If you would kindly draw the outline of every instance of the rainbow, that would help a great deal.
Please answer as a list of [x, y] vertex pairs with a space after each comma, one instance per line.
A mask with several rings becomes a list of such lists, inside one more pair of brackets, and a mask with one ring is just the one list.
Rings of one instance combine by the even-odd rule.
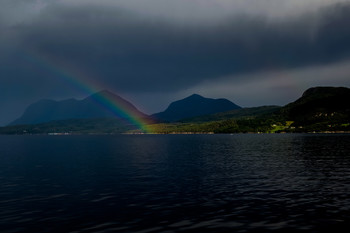
[[27, 59], [33, 63], [41, 66], [65, 80], [65, 81], [79, 90], [84, 92], [88, 95], [91, 95], [98, 104], [106, 109], [112, 113], [116, 116], [125, 119], [132, 125], [136, 126], [140, 130], [137, 132], [146, 133], [151, 133], [150, 127], [148, 125], [150, 122], [146, 120], [144, 116], [140, 116], [140, 114], [133, 109], [130, 108], [130, 106], [117, 99], [111, 97], [100, 90], [104, 90], [106, 85], [103, 85], [97, 82], [87, 74], [68, 65], [52, 57], [44, 56], [37, 53], [31, 52], [30, 56], [26, 56]]

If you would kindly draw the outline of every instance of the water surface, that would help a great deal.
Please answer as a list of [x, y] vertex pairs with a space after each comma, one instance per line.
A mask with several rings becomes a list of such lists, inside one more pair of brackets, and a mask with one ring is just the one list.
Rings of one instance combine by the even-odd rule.
[[239, 134], [237, 135], [126, 135], [102, 136], [0, 136], [0, 232], [134, 232], [138, 233], [157, 232], [318, 232], [325, 230], [346, 233], [350, 226], [350, 135], [317, 135], [297, 134], [275, 135]]

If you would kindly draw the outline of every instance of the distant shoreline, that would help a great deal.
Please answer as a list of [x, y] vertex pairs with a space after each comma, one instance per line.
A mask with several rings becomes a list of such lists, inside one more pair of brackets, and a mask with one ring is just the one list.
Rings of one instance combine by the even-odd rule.
[[323, 132], [281, 132], [277, 133], [259, 132], [248, 132], [242, 133], [244, 132], [236, 133], [224, 133], [204, 132], [205, 133], [199, 132], [182, 132], [160, 133], [81, 133], [77, 132], [73, 133], [49, 133], [27, 134], [0, 134], [2, 136], [6, 136], [12, 135], [16, 136], [27, 135], [25, 136], [32, 135], [40, 135], [45, 136], [43, 135], [52, 136], [59, 136], [80, 135], [131, 135], [228, 135], [249, 134], [300, 134], [350, 134], [350, 131], [325, 131]]

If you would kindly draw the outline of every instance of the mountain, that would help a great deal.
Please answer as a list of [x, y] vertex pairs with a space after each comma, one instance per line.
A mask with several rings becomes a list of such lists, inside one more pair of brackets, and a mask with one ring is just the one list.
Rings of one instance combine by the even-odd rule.
[[[225, 99], [208, 99], [196, 94], [170, 104], [166, 111], [153, 115], [152, 119], [156, 117], [165, 121], [177, 121], [172, 123], [148, 124], [148, 131], [154, 133], [179, 133], [183, 132], [200, 133], [213, 133], [280, 132], [350, 132], [350, 89], [343, 87], [316, 87], [306, 90], [300, 98], [284, 107], [272, 106], [266, 106], [251, 108], [242, 108]], [[123, 133], [137, 133], [141, 132], [136, 125], [127, 122], [128, 115], [119, 115], [112, 111], [117, 105], [121, 109], [128, 109], [130, 115], [148, 119], [146, 115], [139, 111], [129, 102], [107, 91], [103, 91], [81, 100], [70, 99], [62, 101], [42, 100], [28, 107], [23, 116], [14, 122], [12, 126], [0, 127], [0, 134], [14, 134], [69, 133], [75, 134], [86, 133], [106, 134]]]
[[342, 132], [350, 130], [350, 93], [350, 89], [343, 87], [313, 87], [305, 91], [300, 98], [295, 101], [290, 103], [283, 107], [273, 106], [266, 106], [250, 108], [243, 108], [212, 114], [199, 116], [185, 119], [180, 121], [182, 124], [167, 128], [163, 126], [160, 130], [172, 132], [178, 129], [185, 132], [189, 129], [192, 133], [197, 131], [204, 132], [229, 133], [244, 132]]
[[305, 91], [301, 97], [295, 101], [287, 105], [281, 109], [281, 114], [285, 119], [295, 121], [297, 125], [302, 125], [318, 123], [323, 122], [349, 122], [350, 118], [350, 89], [343, 87], [314, 87]]
[[41, 100], [29, 106], [21, 117], [9, 124], [11, 125], [30, 124], [35, 124], [53, 121], [71, 119], [81, 119], [104, 118], [117, 118], [121, 120], [129, 118], [119, 109], [127, 109], [129, 114], [142, 118], [147, 118], [148, 116], [140, 111], [133, 105], [125, 99], [106, 90], [103, 90], [88, 97], [82, 100], [70, 99], [61, 101], [47, 100]]
[[170, 104], [168, 108], [165, 111], [158, 113], [152, 115], [153, 118], [160, 120], [172, 122], [187, 118], [198, 116], [211, 114], [221, 112], [223, 112], [235, 109], [240, 109], [241, 107], [237, 105], [226, 99], [216, 99], [206, 98], [201, 96], [197, 94], [194, 94], [190, 96], [181, 100], [176, 101]]

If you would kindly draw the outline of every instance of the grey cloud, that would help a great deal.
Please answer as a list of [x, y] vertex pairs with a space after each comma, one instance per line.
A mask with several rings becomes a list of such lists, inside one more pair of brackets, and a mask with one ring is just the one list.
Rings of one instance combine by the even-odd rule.
[[[277, 10], [286, 11], [286, 6], [280, 7], [275, 0], [265, 1], [266, 6], [262, 7], [243, 5], [230, 15], [229, 10], [220, 15], [220, 9], [229, 5], [231, 1], [218, 1], [221, 5], [214, 10], [213, 16], [204, 17], [206, 9], [195, 13], [193, 17], [188, 13], [176, 15], [178, 10], [173, 10], [174, 17], [162, 17], [157, 13], [172, 11], [163, 5], [157, 8], [156, 1], [150, 1], [149, 7], [143, 13], [137, 1], [94, 1], [24, 1], [15, 0], [22, 5], [23, 16], [17, 11], [18, 17], [9, 18], [0, 25], [0, 32], [5, 36], [0, 37], [0, 83], [2, 102], [8, 103], [11, 94], [3, 89], [13, 90], [15, 98], [30, 99], [44, 97], [62, 98], [82, 94], [67, 83], [51, 68], [60, 69], [67, 65], [83, 71], [103, 83], [109, 88], [129, 93], [145, 93], [158, 92], [154, 95], [160, 96], [165, 92], [178, 93], [204, 82], [224, 82], [217, 77], [234, 77], [235, 80], [249, 83], [253, 80], [252, 76], [246, 74], [264, 72], [271, 70], [286, 70], [311, 66], [316, 64], [324, 65], [350, 58], [350, 29], [348, 25], [350, 21], [350, 4], [345, 3], [330, 5], [328, 1], [315, 0], [306, 7], [310, 13], [300, 10], [284, 18], [276, 14], [273, 18], [268, 8], [275, 4]], [[31, 56], [40, 56], [44, 63], [35, 61]], [[55, 60], [54, 64], [45, 64], [45, 60]], [[185, 6], [182, 0], [177, 7]], [[258, 13], [260, 8], [263, 13]], [[298, 0], [299, 4], [305, 4]]]
[[[139, 14], [151, 16], [159, 18], [159, 17], [172, 20], [178, 23], [184, 22], [191, 23], [187, 20], [206, 22], [220, 19], [227, 16], [243, 14], [266, 16], [274, 18], [279, 17], [294, 16], [302, 13], [319, 10], [319, 8], [328, 6], [331, 4], [342, 2], [346, 2], [349, 0], [263, 0], [175, 0], [177, 1], [169, 0], [101, 0], [97, 2], [100, 5], [112, 7], [122, 7], [136, 12]], [[62, 2], [70, 5], [73, 2], [81, 4], [88, 3], [96, 3], [96, 1], [90, 0], [67, 0]]]
[[204, 79], [209, 79], [230, 74], [270, 69], [281, 69], [290, 67], [305, 66], [320, 63], [326, 63], [349, 57], [350, 47], [348, 42], [350, 38], [350, 30], [347, 25], [350, 21], [350, 5], [342, 4], [333, 6], [322, 10], [316, 14], [282, 20], [277, 22], [265, 17], [241, 16], [235, 16], [213, 24], [205, 25], [179, 25], [168, 22], [160, 22], [155, 19], [137, 15], [127, 10], [94, 5], [82, 7], [71, 7], [63, 6], [48, 8], [35, 20], [18, 28], [22, 41], [23, 47], [36, 51], [47, 56], [51, 56], [90, 71], [107, 82], [128, 89], [177, 89], [194, 84]]

